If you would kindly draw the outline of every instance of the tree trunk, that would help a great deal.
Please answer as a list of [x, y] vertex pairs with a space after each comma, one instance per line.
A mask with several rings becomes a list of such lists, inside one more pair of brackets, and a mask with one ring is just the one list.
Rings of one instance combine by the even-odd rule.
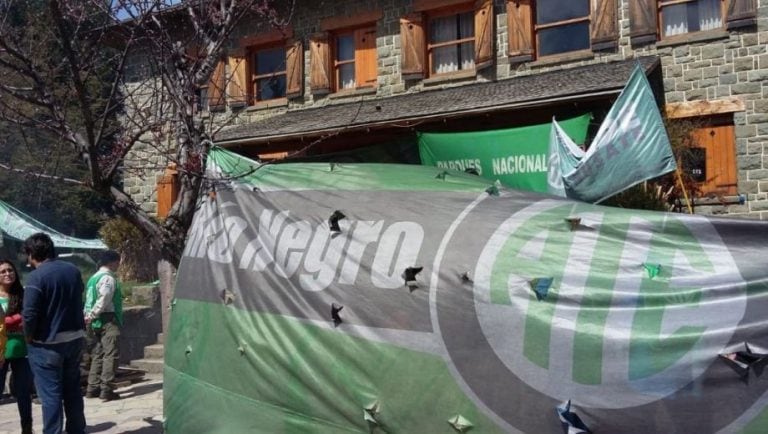
[[164, 339], [168, 339], [168, 328], [172, 312], [173, 294], [176, 277], [177, 267], [170, 262], [162, 258], [158, 263], [158, 275], [160, 283], [159, 287], [162, 316], [162, 331]]

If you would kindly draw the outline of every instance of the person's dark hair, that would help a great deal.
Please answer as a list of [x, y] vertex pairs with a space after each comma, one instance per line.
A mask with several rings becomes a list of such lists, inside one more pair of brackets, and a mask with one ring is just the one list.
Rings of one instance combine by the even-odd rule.
[[15, 280], [8, 292], [9, 298], [7, 315], [14, 315], [21, 312], [24, 293], [24, 289], [21, 283], [21, 277], [18, 272], [17, 268], [13, 262], [7, 259], [0, 259], [0, 265], [8, 263], [14, 272]]
[[121, 255], [117, 252], [113, 250], [108, 250], [103, 252], [100, 257], [98, 263], [99, 266], [103, 266], [111, 263], [116, 262], [121, 260]]
[[25, 240], [23, 248], [24, 253], [31, 257], [33, 259], [41, 262], [50, 259], [54, 259], [56, 256], [54, 244], [50, 237], [44, 233], [35, 233]]

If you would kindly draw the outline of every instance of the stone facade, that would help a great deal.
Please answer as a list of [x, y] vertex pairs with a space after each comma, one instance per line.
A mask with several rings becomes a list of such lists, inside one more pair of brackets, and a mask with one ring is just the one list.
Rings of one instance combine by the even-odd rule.
[[[401, 53], [400, 18], [413, 11], [413, 2], [409, 0], [372, 0], [366, 1], [346, 0], [322, 1], [298, 0], [292, 23], [294, 37], [304, 40], [304, 94], [278, 107], [266, 108], [244, 107], [224, 114], [232, 125], [252, 122], [291, 110], [319, 107], [364, 99], [381, 98], [449, 86], [459, 86], [478, 82], [510, 79], [518, 76], [595, 63], [623, 60], [645, 55], [658, 55], [661, 60], [665, 103], [680, 103], [737, 97], [744, 102], [744, 110], [732, 114], [735, 127], [736, 155], [738, 174], [738, 191], [747, 198], [744, 204], [722, 204], [697, 206], [697, 212], [709, 214], [727, 214], [768, 220], [768, 50], [768, 0], [758, 0], [758, 25], [733, 31], [720, 30], [691, 34], [687, 40], [673, 44], [663, 40], [637, 47], [630, 43], [629, 0], [618, 0], [619, 37], [617, 49], [605, 52], [595, 52], [584, 58], [556, 63], [547, 60], [513, 64], [508, 61], [507, 5], [505, 0], [494, 0], [495, 27], [495, 66], [480, 71], [474, 76], [451, 80], [404, 80], [401, 73]], [[309, 35], [319, 31], [321, 19], [339, 16], [351, 16], [371, 10], [381, 10], [384, 16], [376, 22], [377, 38], [378, 83], [375, 92], [361, 92], [341, 97], [335, 94], [316, 96], [309, 89], [310, 54], [306, 42]], [[149, 211], [153, 205], [152, 196], [156, 180], [151, 176], [145, 176], [142, 182], [137, 177], [126, 176], [126, 188], [134, 197], [141, 198]], [[239, 38], [258, 32], [253, 23], [245, 23], [234, 37], [231, 48], [235, 49]], [[152, 159], [151, 150], [136, 149], [137, 156]]]

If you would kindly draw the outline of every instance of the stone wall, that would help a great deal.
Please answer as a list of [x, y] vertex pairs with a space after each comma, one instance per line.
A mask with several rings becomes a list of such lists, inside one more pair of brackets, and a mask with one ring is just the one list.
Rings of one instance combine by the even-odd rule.
[[[236, 111], [210, 115], [235, 124], [252, 122], [294, 109], [316, 107], [372, 98], [378, 98], [430, 89], [469, 84], [481, 81], [496, 80], [589, 64], [627, 59], [643, 55], [658, 55], [661, 59], [665, 97], [667, 103], [718, 99], [735, 96], [744, 99], [746, 111], [734, 113], [738, 170], [739, 192], [746, 195], [747, 201], [744, 205], [699, 206], [697, 213], [726, 213], [768, 220], [768, 79], [768, 0], [758, 0], [759, 16], [757, 27], [739, 31], [708, 32], [681, 44], [672, 45], [663, 41], [634, 48], [629, 41], [629, 0], [620, 0], [620, 36], [618, 48], [611, 52], [599, 52], [587, 58], [563, 63], [541, 61], [519, 64], [510, 64], [507, 57], [507, 33], [506, 4], [505, 0], [495, 0], [496, 64], [494, 68], [485, 68], [475, 77], [446, 81], [404, 81], [400, 69], [400, 18], [412, 10], [411, 0], [381, 0], [367, 1], [345, 0], [325, 1], [299, 0], [292, 23], [295, 36], [305, 42], [304, 92], [302, 96], [290, 100], [285, 106], [269, 108], [241, 108]], [[315, 96], [309, 90], [309, 63], [308, 36], [320, 30], [320, 21], [324, 18], [347, 15], [380, 8], [384, 15], [377, 23], [378, 84], [375, 93], [365, 92], [342, 97], [335, 95]], [[153, 195], [156, 179], [146, 175], [142, 181], [126, 176], [126, 187], [133, 196], [141, 199], [148, 210], [154, 208]], [[254, 32], [254, 23], [245, 23], [233, 38], [233, 48], [240, 37]], [[136, 154], [150, 159], [152, 151], [137, 149]]]

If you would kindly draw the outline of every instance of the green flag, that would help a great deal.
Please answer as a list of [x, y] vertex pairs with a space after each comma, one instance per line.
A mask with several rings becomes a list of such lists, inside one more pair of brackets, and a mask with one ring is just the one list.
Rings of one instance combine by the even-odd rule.
[[564, 160], [561, 151], [560, 167], [563, 171], [563, 182], [566, 195], [570, 198], [594, 203], [598, 202], [648, 179], [654, 178], [676, 169], [676, 163], [666, 131], [651, 89], [644, 72], [638, 63], [631, 75], [630, 79], [604, 120], [592, 144], [578, 164], [569, 171], [563, 166]]

